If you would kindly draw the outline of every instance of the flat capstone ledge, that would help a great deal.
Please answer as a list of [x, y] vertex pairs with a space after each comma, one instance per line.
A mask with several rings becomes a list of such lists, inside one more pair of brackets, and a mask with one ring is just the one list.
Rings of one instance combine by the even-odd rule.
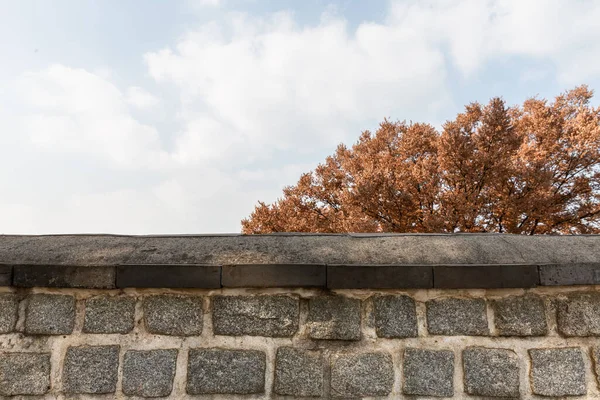
[[132, 288], [185, 288], [200, 289], [270, 287], [340, 289], [467, 289], [530, 288], [542, 286], [600, 285], [600, 235], [531, 236], [496, 234], [307, 234], [287, 233], [266, 235], [184, 235], [150, 236], [90, 235], [50, 235], [34, 236], [0, 235], [0, 286], [29, 288], [34, 287], [99, 289]]

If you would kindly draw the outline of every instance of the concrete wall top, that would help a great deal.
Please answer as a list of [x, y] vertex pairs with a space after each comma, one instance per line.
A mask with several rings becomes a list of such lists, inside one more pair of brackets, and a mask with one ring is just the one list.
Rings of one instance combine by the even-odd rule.
[[238, 264], [298, 264], [302, 263], [371, 265], [402, 264], [436, 265], [441, 264], [474, 265], [497, 264], [547, 264], [600, 263], [600, 236], [595, 235], [561, 236], [532, 236], [493, 234], [276, 234], [272, 235], [192, 235], [170, 236], [69, 235], [52, 235], [34, 236], [0, 235], [0, 264], [43, 264], [89, 266], [128, 264], [194, 264], [215, 265]]
[[90, 288], [204, 288], [243, 287], [306, 287], [332, 289], [406, 289], [529, 288], [539, 286], [591, 285], [600, 284], [600, 236], [524, 236], [489, 234], [423, 235], [333, 235], [280, 234], [256, 236], [232, 235], [177, 236], [54, 235], [50, 236], [0, 236], [0, 286]]

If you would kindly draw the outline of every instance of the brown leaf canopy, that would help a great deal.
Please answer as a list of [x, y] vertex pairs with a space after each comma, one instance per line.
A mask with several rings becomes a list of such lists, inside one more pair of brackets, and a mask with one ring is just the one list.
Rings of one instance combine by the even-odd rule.
[[472, 103], [452, 121], [445, 122], [440, 133], [429, 124], [384, 121], [375, 133], [364, 132], [350, 149], [341, 144], [337, 150], [313, 171], [303, 174], [296, 185], [285, 188], [282, 197], [272, 204], [259, 203], [249, 218], [242, 221], [242, 232], [249, 234], [280, 232], [501, 232], [527, 234], [567, 234], [600, 232], [600, 109], [589, 105], [593, 92], [583, 85], [556, 97], [553, 102], [535, 98], [525, 101], [522, 106], [508, 107], [502, 99], [494, 98], [486, 105]]

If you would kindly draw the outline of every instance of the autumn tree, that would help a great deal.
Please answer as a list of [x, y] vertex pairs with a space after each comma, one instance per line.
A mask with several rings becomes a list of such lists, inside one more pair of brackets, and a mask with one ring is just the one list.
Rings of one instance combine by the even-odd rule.
[[339, 144], [336, 151], [313, 171], [303, 174], [296, 185], [284, 188], [282, 197], [272, 204], [259, 203], [249, 218], [242, 221], [243, 232], [249, 234], [280, 232], [502, 232], [524, 234], [551, 234], [600, 233], [600, 107], [594, 108], [590, 102], [594, 93], [584, 85], [560, 95], [551, 102], [533, 97], [520, 106], [508, 107], [501, 98], [494, 98], [486, 105], [471, 103], [454, 120], [445, 122], [440, 133], [429, 124], [384, 121], [375, 133], [364, 132], [351, 148]]

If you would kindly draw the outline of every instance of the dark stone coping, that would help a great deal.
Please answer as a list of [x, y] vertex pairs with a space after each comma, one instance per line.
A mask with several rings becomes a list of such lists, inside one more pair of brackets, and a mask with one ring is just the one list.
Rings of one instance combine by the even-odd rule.
[[105, 289], [130, 287], [197, 288], [248, 287], [309, 287], [335, 289], [486, 288], [525, 288], [541, 286], [600, 284], [600, 235], [527, 236], [523, 235], [492, 234], [312, 234], [287, 233], [264, 235], [182, 235], [148, 236], [100, 235], [42, 235], [38, 236], [0, 235], [0, 286], [90, 288]]
[[0, 264], [0, 285], [26, 288], [37, 287], [109, 289], [122, 288], [200, 288], [205, 289], [228, 288], [262, 288], [275, 287], [286, 288], [359, 289], [455, 289], [530, 288], [538, 286], [600, 285], [600, 263], [579, 263], [575, 264], [499, 264], [445, 265], [380, 265], [276, 264], [231, 265], [153, 264], [83, 266], [72, 265]]

